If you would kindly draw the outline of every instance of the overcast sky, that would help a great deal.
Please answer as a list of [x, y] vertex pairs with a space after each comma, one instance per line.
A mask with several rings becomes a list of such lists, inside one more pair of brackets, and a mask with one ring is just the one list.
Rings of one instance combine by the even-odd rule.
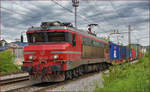
[[[77, 10], [78, 12], [78, 28], [83, 29], [87, 32], [87, 25], [90, 23], [97, 23], [99, 26], [92, 29], [97, 33], [99, 37], [106, 37], [111, 33], [112, 33], [114, 29], [118, 29], [120, 33], [129, 31], [128, 30], [128, 26], [130, 23], [132, 32], [131, 33], [131, 42], [134, 43], [139, 43], [143, 45], [148, 45], [149, 43], [149, 38], [148, 40], [149, 34], [149, 2], [147, 1], [113, 1], [109, 0], [105, 1], [95, 0], [80, 0], [79, 6]], [[8, 42], [15, 41], [15, 39], [20, 37], [21, 32], [26, 31], [29, 27], [34, 26], [40, 26], [41, 21], [55, 21], [57, 20], [63, 22], [70, 22], [74, 25], [74, 14], [63, 8], [58, 5], [60, 5], [69, 9], [72, 11], [74, 11], [71, 0], [56, 0], [57, 2], [45, 0], [46, 1], [21, 1], [17, 0], [19, 1], [1, 1], [1, 23], [2, 39], [4, 39], [8, 41]], [[128, 35], [129, 34], [126, 33], [119, 35], [111, 35], [111, 39], [113, 42], [117, 42], [117, 36], [118, 36], [119, 41], [125, 45], [129, 44], [128, 43]]]

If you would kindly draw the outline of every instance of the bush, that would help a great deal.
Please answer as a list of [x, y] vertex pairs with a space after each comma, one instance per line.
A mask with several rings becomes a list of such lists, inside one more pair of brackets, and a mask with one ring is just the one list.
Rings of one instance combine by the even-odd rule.
[[108, 75], [103, 74], [104, 81], [103, 86], [104, 84], [104, 88], [97, 88], [96, 91], [122, 91], [120, 92], [125, 91], [141, 91], [139, 92], [149, 91], [149, 82], [150, 84], [149, 79], [149, 57], [150, 55], [148, 54], [146, 54], [145, 57], [140, 59], [139, 62], [133, 64], [127, 63], [125, 63], [121, 65], [117, 65], [110, 67], [110, 71]]
[[14, 53], [13, 55], [11, 50], [6, 50], [8, 51], [4, 51], [0, 52], [0, 73], [4, 73], [17, 72], [22, 71], [17, 67], [19, 66], [16, 66], [13, 62], [13, 58], [15, 57]]

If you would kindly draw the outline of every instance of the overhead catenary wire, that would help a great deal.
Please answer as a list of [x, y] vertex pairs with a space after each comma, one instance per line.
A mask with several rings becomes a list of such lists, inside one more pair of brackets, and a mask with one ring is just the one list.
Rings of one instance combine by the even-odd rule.
[[[107, 17], [106, 19], [102, 12], [101, 11], [100, 17], [101, 15], [105, 21], [106, 22], [109, 24], [114, 26], [114, 29], [116, 26], [116, 28], [118, 27], [110, 22], [109, 23]], [[101, 10], [99, 7], [97, 11], [96, 4], [95, 2], [94, 4], [96, 5], [92, 6], [95, 7], [96, 13], [99, 9], [100, 12]], [[108, 6], [107, 7], [105, 6], [104, 8], [107, 8]]]
[[[116, 7], [111, 0], [109, 0], [112, 7], [118, 16], [120, 16], [121, 19], [121, 16], [118, 12]], [[126, 26], [130, 24], [127, 24], [127, 22], [122, 18], [124, 21], [124, 22], [126, 25]]]
[[[84, 20], [89, 24], [90, 24], [95, 21], [88, 20], [85, 16], [84, 16], [79, 13], [78, 16]], [[54, 3], [63, 8], [69, 12], [74, 14], [75, 13], [71, 10], [63, 6], [57, 2], [53, 0], [52, 0]], [[101, 29], [102, 29], [99, 25], [97, 26], [95, 27], [97, 27]], [[104, 30], [102, 30], [102, 31], [103, 31]]]
[[[35, 18], [37, 17], [28, 16], [25, 14], [19, 12], [13, 11], [12, 10], [1, 6], [0, 8], [5, 10], [14, 14], [22, 15], [28, 17]], [[19, 24], [23, 23], [21, 22], [17, 23]], [[33, 26], [29, 23], [26, 24], [30, 24], [28, 25]], [[21, 20], [20, 18], [19, 20]], [[24, 21], [23, 20], [23, 22], [24, 22]]]
[[[89, 7], [90, 9], [93, 8], [95, 9], [92, 11], [96, 12], [100, 12], [96, 9], [98, 8], [94, 8], [94, 5], [89, 5], [88, 9]], [[106, 21], [102, 22], [105, 26], [105, 22], [110, 23], [108, 22], [107, 22], [105, 18], [104, 18], [105, 17], [100, 14], [103, 18], [104, 20]], [[88, 8], [82, 10], [80, 9], [82, 11], [79, 11], [83, 13], [84, 12], [88, 13], [86, 12], [89, 12], [85, 10]], [[91, 20], [93, 19], [89, 18], [89, 16], [85, 16], [88, 18]], [[93, 17], [97, 19], [99, 18], [95, 17]], [[84, 15], [85, 15], [85, 14], [84, 13]], [[91, 15], [90, 14], [90, 16], [91, 16]], [[95, 15], [94, 14], [94, 16], [95, 16]]]
[[[114, 27], [114, 29], [115, 29], [118, 27], [110, 22], [108, 22], [108, 19], [103, 16], [105, 15], [101, 14], [100, 14], [103, 18], [105, 21], [106, 22]], [[96, 8], [96, 11], [98, 11], [96, 7], [96, 3], [95, 6], [92, 6]], [[100, 9], [99, 9], [100, 11], [102, 10]], [[108, 6], [107, 5], [107, 7], [108, 7]]]
[[[86, 18], [86, 17], [80, 14], [79, 14], [79, 17], [81, 17], [83, 20], [85, 20], [87, 23], [92, 23], [93, 22], [93, 20], [90, 21], [89, 18]], [[23, 13], [20, 13], [18, 11], [11, 11], [12, 13], [19, 14], [19, 15], [27, 16], [26, 14]], [[66, 10], [68, 11], [68, 8], [65, 7], [63, 6], [57, 2], [58, 4], [67, 9]], [[70, 9], [69, 10], [70, 13], [72, 11], [72, 13], [75, 13], [72, 10], [70, 11]], [[29, 17], [37, 18], [32, 16], [28, 16]], [[10, 11], [6, 9], [5, 10]], [[118, 12], [117, 13], [119, 14]], [[104, 20], [107, 21], [104, 19]], [[104, 16], [103, 16], [105, 18]], [[102, 30], [104, 32], [104, 31]], [[54, 0], [53, 0], [54, 1]], [[110, 1], [111, 1], [111, 0]], [[56, 2], [56, 1], [55, 1]], [[17, 13], [16, 12], [17, 12]], [[80, 15], [81, 15], [81, 16]], [[82, 17], [81, 16], [82, 16]], [[105, 33], [106, 33], [106, 32]]]
[[[1, 8], [13, 13], [25, 16], [27, 15], [23, 13], [15, 12], [17, 11], [12, 11], [9, 9], [2, 7]], [[71, 13], [73, 13], [73, 11], [63, 6], [57, 2], [53, 0], [51, 1], [56, 2], [54, 3], [60, 6]], [[84, 15], [83, 17], [80, 13], [79, 16], [80, 17], [88, 23], [89, 23], [89, 24], [93, 22], [93, 21], [88, 20]], [[35, 17], [29, 16], [27, 17], [35, 18], [37, 17]], [[100, 28], [99, 26], [97, 27], [101, 29], [101, 27]], [[102, 30], [102, 31], [103, 31], [104, 30]]]

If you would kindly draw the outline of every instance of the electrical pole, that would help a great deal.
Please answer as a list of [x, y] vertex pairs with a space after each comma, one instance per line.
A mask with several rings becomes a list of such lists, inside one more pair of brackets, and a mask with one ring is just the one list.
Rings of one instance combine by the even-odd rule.
[[77, 29], [77, 7], [75, 7], [75, 26]]
[[119, 40], [117, 35], [117, 40], [119, 46]]
[[[1, 32], [2, 26], [0, 24], [0, 42], [2, 38], [2, 33]], [[0, 11], [0, 17], [2, 17], [1, 15], [2, 13], [0, 9]], [[1, 6], [1, 0], [0, 2], [0, 8]], [[2, 23], [1, 19], [0, 22], [1, 23]]]
[[128, 46], [130, 49], [131, 39], [131, 32], [130, 34], [131, 30], [131, 26], [129, 24], [128, 29]]
[[[120, 33], [119, 33], [118, 28], [117, 30], [113, 30], [114, 32], [109, 34], [108, 36], [108, 40], [110, 40], [110, 36], [114, 34], [122, 34]], [[119, 40], [117, 35], [117, 42], [119, 45]]]
[[21, 43], [25, 42], [24, 41], [23, 33], [25, 33], [25, 31], [22, 31], [21, 34]]
[[77, 8], [79, 5], [79, 0], [72, 0], [73, 6], [75, 9], [75, 26], [77, 29]]

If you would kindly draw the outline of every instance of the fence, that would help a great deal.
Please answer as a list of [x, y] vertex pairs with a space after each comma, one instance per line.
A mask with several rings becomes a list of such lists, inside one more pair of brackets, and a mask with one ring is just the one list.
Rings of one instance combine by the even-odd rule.
[[15, 61], [14, 59], [15, 62], [14, 63], [18, 65], [21, 65], [23, 60], [24, 60], [24, 58], [23, 49], [25, 48], [21, 47], [17, 47], [13, 48], [13, 54], [15, 54]]

